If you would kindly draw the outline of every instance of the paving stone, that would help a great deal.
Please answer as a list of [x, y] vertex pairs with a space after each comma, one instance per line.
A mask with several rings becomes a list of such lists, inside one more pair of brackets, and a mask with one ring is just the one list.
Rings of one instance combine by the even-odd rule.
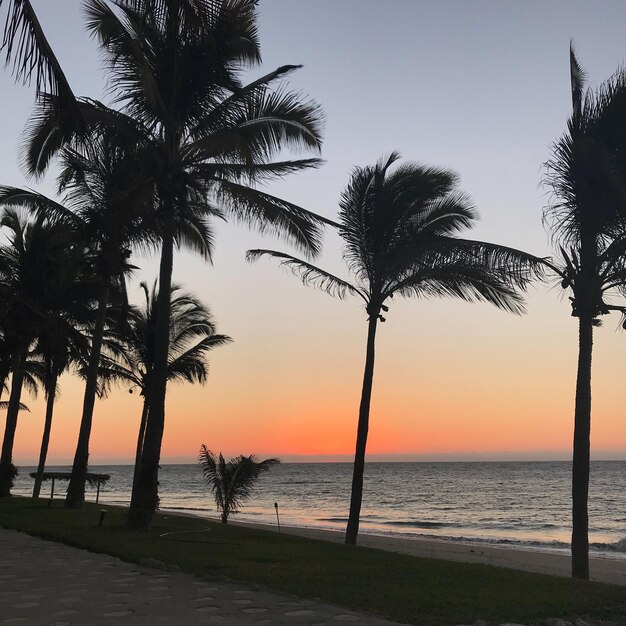
[[66, 610], [62, 610], [52, 613], [52, 615], [61, 617], [63, 616], [67, 616], [72, 615], [78, 613], [78, 611], [72, 609], [68, 609]]
[[121, 592], [115, 591], [117, 592], [112, 592], [105, 594], [109, 597], [116, 598], [123, 598], [127, 597], [131, 595], [129, 592]]
[[285, 612], [284, 615], [288, 616], [289, 617], [296, 617], [313, 615], [314, 614], [313, 610], [305, 609], [307, 610], [294, 610]]
[[132, 611], [126, 610], [120, 610], [122, 611], [117, 611], [106, 613], [105, 612], [103, 616], [109, 618], [125, 617], [131, 615], [132, 615]]
[[345, 615], [358, 623], [380, 626], [392, 623], [375, 617], [352, 614], [320, 601], [301, 600], [292, 596], [261, 590], [252, 586], [222, 581], [214, 577], [200, 578], [182, 573], [165, 573], [152, 569], [137, 569], [136, 565], [121, 562], [110, 557], [52, 543], [9, 530], [0, 529], [0, 552], [11, 571], [4, 569], [0, 577], [0, 624], [26, 624], [30, 626], [62, 626], [78, 624], [141, 626], [218, 623], [227, 626], [269, 625], [328, 624]]

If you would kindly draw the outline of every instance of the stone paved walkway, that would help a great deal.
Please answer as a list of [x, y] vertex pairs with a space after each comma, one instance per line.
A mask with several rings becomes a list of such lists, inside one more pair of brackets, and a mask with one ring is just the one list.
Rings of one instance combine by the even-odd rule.
[[255, 589], [244, 585], [204, 579], [185, 574], [154, 570], [123, 562], [110, 556], [97, 554], [32, 537], [15, 531], [0, 529], [0, 624], [52, 625], [89, 624], [157, 625], [216, 624], [232, 625], [265, 624], [365, 624], [382, 626], [391, 622], [359, 614], [320, 602]]

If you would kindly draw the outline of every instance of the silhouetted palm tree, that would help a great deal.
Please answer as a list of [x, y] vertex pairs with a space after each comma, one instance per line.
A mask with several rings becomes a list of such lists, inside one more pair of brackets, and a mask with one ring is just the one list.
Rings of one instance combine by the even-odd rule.
[[626, 293], [626, 114], [626, 72], [620, 70], [597, 90], [584, 90], [584, 76], [574, 53], [570, 49], [570, 60], [573, 112], [568, 122], [568, 130], [552, 147], [552, 154], [547, 166], [545, 181], [554, 193], [553, 200], [544, 214], [555, 242], [559, 245], [560, 261], [550, 266], [560, 275], [563, 289], [571, 289], [572, 314], [579, 321], [579, 352], [575, 402], [572, 480], [573, 512], [572, 545], [572, 575], [578, 578], [589, 579], [588, 538], [588, 497], [590, 462], [591, 374], [593, 327], [600, 324], [600, 317], [613, 310], [626, 311], [626, 307], [611, 304], [611, 293]]
[[40, 450], [32, 496], [35, 498], [39, 498], [46, 462], [52, 426], [54, 406], [58, 393], [58, 379], [63, 371], [67, 367], [67, 363], [60, 363], [58, 357], [50, 355], [45, 361], [46, 373], [46, 378], [44, 387], [46, 403], [44, 426]]
[[255, 456], [239, 456], [226, 462], [221, 453], [216, 457], [206, 446], [202, 444], [199, 455], [198, 461], [201, 466], [206, 483], [213, 493], [218, 511], [221, 511], [221, 523], [226, 524], [229, 516], [234, 513], [247, 501], [251, 498], [253, 488], [261, 473], [267, 472], [272, 466], [280, 463], [279, 459], [274, 458], [257, 461]]
[[23, 383], [29, 380], [26, 367], [31, 347], [51, 318], [67, 304], [68, 292], [66, 288], [68, 274], [72, 276], [80, 265], [76, 265], [76, 249], [70, 232], [66, 227], [50, 223], [41, 217], [26, 223], [13, 209], [7, 209], [0, 224], [9, 230], [9, 244], [0, 248], [0, 265], [4, 270], [0, 275], [0, 292], [4, 298], [2, 309], [2, 324], [10, 331], [3, 334], [9, 341], [12, 362], [11, 371], [11, 389], [0, 463], [0, 496], [9, 495], [14, 472], [12, 466], [12, 453]]
[[0, 187], [0, 205], [25, 207], [36, 213], [69, 225], [90, 245], [96, 279], [99, 285], [97, 313], [91, 338], [91, 345], [85, 377], [85, 389], [79, 435], [65, 504], [72, 508], [80, 507], [84, 502], [85, 478], [88, 466], [89, 445], [98, 381], [101, 352], [112, 291], [118, 289], [125, 293], [125, 275], [129, 270], [128, 260], [133, 246], [144, 246], [157, 241], [151, 213], [153, 200], [153, 183], [135, 154], [120, 147], [110, 134], [97, 133], [92, 135], [90, 143], [81, 147], [80, 151], [67, 147], [61, 153], [61, 172], [59, 176], [59, 192], [65, 195], [59, 203], [34, 191], [9, 187]]
[[248, 260], [255, 260], [263, 255], [270, 255], [300, 276], [305, 284], [312, 284], [335, 296], [357, 295], [364, 301], [368, 322], [366, 357], [359, 416], [349, 518], [345, 543], [355, 544], [358, 532], [375, 354], [375, 339], [378, 321], [385, 321], [388, 299], [397, 296], [435, 297], [450, 296], [469, 301], [487, 301], [506, 311], [518, 313], [523, 310], [518, 290], [528, 283], [534, 270], [539, 271], [541, 260], [519, 251], [493, 244], [456, 238], [456, 233], [471, 227], [476, 218], [468, 197], [456, 189], [457, 177], [449, 171], [407, 163], [390, 172], [389, 168], [399, 157], [395, 153], [372, 167], [356, 168], [341, 198], [338, 230], [344, 241], [344, 257], [356, 280], [349, 282], [290, 255], [269, 250], [250, 250], [247, 255]]
[[[129, 526], [136, 528], [148, 527], [158, 503], [158, 468], [163, 431], [168, 356], [170, 303], [169, 299], [177, 225], [191, 217], [216, 215], [218, 206], [242, 222], [283, 235], [310, 252], [319, 249], [318, 227], [321, 220], [301, 208], [254, 188], [251, 184], [320, 164], [318, 159], [275, 161], [285, 147], [320, 150], [320, 114], [317, 106], [288, 91], [270, 87], [296, 67], [286, 65], [245, 86], [239, 78], [243, 69], [260, 61], [256, 22], [256, 3], [247, 0], [115, 0], [108, 4], [87, 0], [88, 28], [99, 39], [108, 60], [110, 83], [124, 114], [114, 114], [94, 107], [125, 136], [139, 144], [144, 158], [153, 172], [159, 199], [158, 214], [162, 244], [153, 380], [150, 392], [150, 407], [139, 478], [140, 487], [130, 505]], [[55, 142], [68, 140], [61, 132], [43, 150], [54, 149]]]
[[55, 403], [59, 393], [58, 381], [61, 375], [73, 364], [79, 365], [87, 360], [89, 355], [89, 329], [93, 321], [93, 304], [97, 296], [95, 279], [85, 264], [88, 258], [84, 250], [77, 247], [65, 273], [63, 290], [65, 295], [62, 309], [49, 313], [36, 340], [36, 352], [40, 354], [43, 368], [43, 380], [46, 402], [44, 426], [33, 492], [34, 499], [39, 497], [48, 451]]
[[37, 243], [46, 238], [41, 231], [41, 223], [28, 225], [17, 214], [10, 212], [2, 217], [0, 224], [10, 231], [8, 244], [0, 248], [0, 263], [2, 270], [0, 285], [2, 296], [2, 324], [4, 331], [3, 335], [6, 342], [6, 354], [9, 358], [9, 367], [2, 374], [6, 376], [11, 371], [10, 392], [0, 462], [0, 497], [9, 496], [17, 471], [12, 462], [13, 445], [16, 431], [26, 363], [30, 345], [33, 339], [32, 326], [32, 315], [36, 310], [33, 304], [34, 294], [40, 286], [41, 276], [37, 276], [37, 269], [42, 270], [40, 259], [37, 253]]
[[[170, 335], [168, 363], [168, 383], [176, 381], [205, 384], [208, 372], [207, 354], [209, 350], [231, 341], [230, 337], [216, 333], [216, 328], [208, 309], [192, 295], [182, 292], [179, 286], [171, 285], [171, 298]], [[129, 382], [138, 389], [143, 401], [143, 406], [136, 451], [133, 487], [136, 488], [136, 478], [141, 459], [149, 406], [149, 393], [154, 365], [154, 352], [158, 293], [156, 281], [151, 291], [144, 281], [141, 285], [145, 299], [144, 306], [129, 310], [128, 328], [120, 338], [124, 348], [120, 351], [122, 358], [111, 364], [108, 373], [111, 377]]]

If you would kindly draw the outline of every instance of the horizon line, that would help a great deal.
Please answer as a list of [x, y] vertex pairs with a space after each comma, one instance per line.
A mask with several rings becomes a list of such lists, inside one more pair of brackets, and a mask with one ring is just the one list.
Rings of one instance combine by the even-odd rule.
[[[571, 451], [553, 450], [554, 451], [520, 452], [434, 453], [430, 454], [371, 454], [366, 456], [366, 463], [410, 463], [513, 462], [571, 462]], [[353, 454], [268, 454], [263, 453], [254, 455], [261, 458], [278, 457], [284, 463], [352, 463], [354, 459]], [[598, 450], [591, 454], [591, 461], [626, 461], [626, 450]], [[105, 465], [134, 466], [134, 459], [129, 457], [111, 457], [101, 456], [94, 459], [92, 466]], [[174, 456], [161, 459], [161, 465], [194, 465], [198, 462], [194, 457], [180, 456]], [[72, 459], [67, 456], [49, 460], [46, 466], [72, 466]], [[15, 465], [32, 467], [38, 465], [35, 459], [15, 459]], [[235, 454], [224, 454], [228, 457], [238, 456]]]

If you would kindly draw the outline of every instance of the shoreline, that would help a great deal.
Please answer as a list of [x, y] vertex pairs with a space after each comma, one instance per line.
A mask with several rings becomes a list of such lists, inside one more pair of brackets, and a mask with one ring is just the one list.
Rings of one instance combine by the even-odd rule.
[[[563, 577], [571, 577], [571, 560], [569, 554], [563, 554], [556, 551], [545, 551], [528, 547], [506, 547], [458, 542], [450, 540], [414, 537], [385, 536], [363, 533], [359, 533], [358, 546], [394, 552], [424, 558], [428, 558], [458, 562], [482, 564], [517, 570]], [[591, 555], [590, 560], [590, 579], [594, 581], [626, 586], [626, 559]], [[334, 530], [281, 525], [281, 533], [336, 543], [343, 543], [344, 535], [342, 531]], [[229, 524], [273, 532], [278, 532], [276, 525], [230, 520]], [[219, 519], [171, 509], [163, 509], [160, 514], [205, 519], [219, 523]]]

